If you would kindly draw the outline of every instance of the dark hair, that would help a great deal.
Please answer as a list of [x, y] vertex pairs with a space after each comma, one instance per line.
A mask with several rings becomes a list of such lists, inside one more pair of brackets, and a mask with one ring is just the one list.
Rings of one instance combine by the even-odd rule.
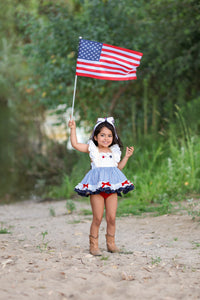
[[91, 140], [93, 141], [96, 146], [98, 146], [98, 144], [96, 140], [93, 138], [98, 135], [102, 129], [104, 127], [109, 128], [107, 129], [111, 130], [113, 136], [113, 140], [111, 145], [109, 146], [113, 146], [114, 144], [118, 144], [121, 149], [123, 148], [123, 145], [119, 137], [120, 136], [116, 137], [116, 132], [114, 128], [109, 122], [105, 121], [105, 122], [100, 123], [95, 129], [92, 136], [91, 135]]

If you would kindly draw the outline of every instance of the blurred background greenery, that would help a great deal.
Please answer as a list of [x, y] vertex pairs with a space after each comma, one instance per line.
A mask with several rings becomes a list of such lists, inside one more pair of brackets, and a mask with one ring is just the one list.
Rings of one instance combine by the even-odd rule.
[[200, 191], [200, 140], [199, 136], [200, 124], [200, 87], [199, 83], [200, 73], [200, 3], [195, 0], [146, 0], [95, 0], [91, 1], [83, 0], [9, 0], [0, 2], [0, 16], [1, 22], [0, 33], [0, 203], [19, 200], [36, 195], [41, 197], [64, 198], [74, 197], [73, 187], [82, 177], [89, 168], [89, 160], [85, 155], [66, 148], [67, 140], [61, 143], [46, 136], [42, 129], [47, 111], [56, 109], [60, 105], [56, 112], [59, 124], [67, 126], [62, 114], [71, 107], [72, 101], [79, 37], [135, 50], [144, 54], [137, 72], [138, 80], [126, 82], [115, 82], [78, 77], [75, 110], [89, 133], [98, 116], [111, 116], [115, 117], [119, 133], [124, 145], [135, 145], [135, 153], [124, 171], [135, 184], [136, 190], [123, 201], [123, 206], [118, 207], [124, 212], [134, 213], [133, 205], [137, 204], [137, 209], [142, 210], [151, 203], [158, 205], [166, 212], [170, 210], [171, 201], [185, 199], [188, 194], [197, 195]]

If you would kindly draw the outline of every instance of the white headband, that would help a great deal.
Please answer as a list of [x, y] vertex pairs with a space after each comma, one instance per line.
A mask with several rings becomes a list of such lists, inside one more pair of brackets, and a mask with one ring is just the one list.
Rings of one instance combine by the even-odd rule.
[[115, 127], [114, 122], [115, 122], [113, 117], [107, 117], [109, 118], [105, 117], [107, 118], [98, 118], [96, 123], [94, 127], [92, 137], [94, 136], [94, 132], [97, 126], [102, 123], [105, 122], [107, 122], [113, 126], [115, 133], [116, 138], [118, 139], [118, 138]]

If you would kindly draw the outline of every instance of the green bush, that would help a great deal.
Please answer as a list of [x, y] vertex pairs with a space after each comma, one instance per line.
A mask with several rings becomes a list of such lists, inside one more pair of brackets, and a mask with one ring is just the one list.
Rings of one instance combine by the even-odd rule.
[[68, 175], [64, 175], [62, 183], [60, 186], [51, 186], [49, 189], [49, 193], [48, 191], [47, 196], [52, 198], [63, 199], [70, 198], [73, 194], [74, 187]]

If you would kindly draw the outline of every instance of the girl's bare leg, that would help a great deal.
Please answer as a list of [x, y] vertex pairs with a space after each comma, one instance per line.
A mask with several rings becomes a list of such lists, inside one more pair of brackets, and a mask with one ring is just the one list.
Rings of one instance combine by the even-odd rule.
[[115, 225], [117, 206], [117, 195], [116, 193], [111, 195], [105, 200], [106, 212], [107, 230], [106, 238], [107, 248], [107, 249], [109, 252], [114, 253], [119, 253], [120, 251], [115, 244]]
[[113, 236], [115, 235], [115, 227], [116, 213], [117, 209], [118, 199], [117, 193], [113, 193], [115, 194], [112, 194], [106, 199], [105, 200], [106, 213], [107, 229], [107, 234]]
[[93, 217], [92, 223], [90, 229], [90, 235], [96, 238], [97, 236], [98, 238], [99, 228], [103, 217], [104, 209], [104, 199], [101, 195], [97, 194], [98, 195], [91, 195], [90, 197], [90, 201], [92, 209]]

